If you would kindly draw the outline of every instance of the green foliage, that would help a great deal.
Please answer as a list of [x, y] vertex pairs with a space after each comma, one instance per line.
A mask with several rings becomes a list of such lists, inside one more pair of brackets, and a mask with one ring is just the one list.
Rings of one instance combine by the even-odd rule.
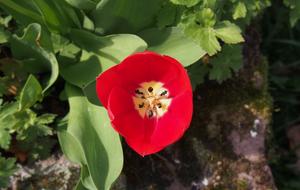
[[8, 149], [10, 144], [11, 135], [16, 133], [16, 139], [22, 141], [27, 140], [32, 142], [36, 141], [38, 137], [42, 137], [52, 135], [52, 129], [47, 125], [53, 123], [55, 116], [54, 114], [44, 114], [38, 117], [35, 112], [30, 109], [27, 109], [19, 111], [19, 102], [12, 102], [12, 103], [1, 105], [0, 110], [0, 129], [2, 137], [0, 143], [0, 147], [4, 149]]
[[118, 135], [110, 125], [108, 116], [104, 108], [93, 105], [88, 101], [79, 88], [67, 84], [66, 89], [67, 94], [70, 106], [70, 111], [68, 115], [68, 124], [67, 129], [60, 130], [59, 135], [60, 144], [64, 153], [70, 160], [79, 164], [82, 166], [81, 175], [81, 182], [85, 188], [92, 189], [109, 189], [111, 185], [121, 172], [123, 161], [122, 150], [120, 140]]
[[202, 84], [205, 80], [205, 78], [208, 73], [210, 68], [206, 65], [202, 63], [199, 62], [195, 64], [190, 65], [192, 66], [187, 67], [188, 71], [188, 74], [190, 78], [193, 90], [194, 89], [195, 89], [197, 85]]
[[69, 33], [71, 28], [76, 26], [80, 28], [80, 22], [74, 9], [73, 9], [66, 4], [65, 1], [57, 0], [48, 1], [46, 0], [33, 0], [34, 3], [38, 9], [40, 13], [41, 14], [45, 24], [46, 24], [50, 31], [63, 33], [61, 34]]
[[232, 76], [232, 72], [236, 72], [242, 67], [243, 63], [241, 46], [237, 45], [233, 46], [226, 45], [225, 47], [224, 45], [222, 52], [212, 59], [211, 62], [212, 68], [209, 74], [209, 79], [214, 80], [221, 82], [231, 77]]
[[183, 5], [189, 7], [191, 7], [199, 3], [201, 0], [169, 0], [173, 3], [179, 5]]
[[152, 1], [146, 0], [103, 0], [98, 3], [96, 9], [92, 13], [92, 18], [95, 23], [96, 31], [103, 34], [121, 33], [128, 32], [132, 33], [137, 32], [152, 25], [155, 20], [156, 15], [159, 10], [161, 5], [164, 0], [150, 0]]
[[8, 41], [8, 37], [7, 33], [3, 30], [4, 29], [0, 27], [0, 43], [6, 43]]
[[[195, 15], [191, 15], [195, 18], [187, 18], [189, 21], [183, 25], [185, 29], [186, 34], [191, 37], [211, 56], [215, 54], [219, 51], [221, 51], [221, 46], [218, 40], [219, 39], [228, 44], [236, 44], [244, 41], [243, 37], [242, 37], [240, 28], [235, 24], [228, 21], [218, 22], [220, 23], [216, 24], [216, 16], [210, 8], [206, 8], [201, 11]], [[187, 17], [191, 17], [189, 14]]]
[[22, 60], [24, 62], [24, 66], [29, 72], [36, 73], [42, 73], [46, 71], [51, 73], [49, 77], [43, 90], [43, 93], [52, 86], [56, 80], [59, 74], [57, 61], [53, 51], [53, 47], [50, 39], [46, 32], [42, 32], [42, 27], [38, 24], [30, 24], [25, 30], [24, 34], [21, 38], [16, 35], [12, 35], [10, 39], [11, 47], [13, 55], [16, 59]]
[[247, 14], [247, 10], [246, 6], [244, 2], [238, 2], [234, 7], [233, 14], [232, 16], [234, 20], [241, 18], [245, 18]]
[[34, 105], [37, 101], [41, 100], [42, 92], [42, 88], [38, 81], [37, 80], [33, 75], [30, 75], [27, 80], [21, 92], [20, 97], [19, 106], [19, 110], [23, 110], [29, 108]]
[[300, 18], [300, 1], [296, 0], [285, 0], [283, 1], [285, 5], [291, 9], [290, 14], [290, 22], [291, 26], [295, 26], [298, 21]]
[[171, 27], [169, 28], [161, 29], [153, 28], [142, 31], [140, 35], [148, 44], [149, 48], [147, 49], [163, 54], [168, 55], [175, 58], [181, 62], [185, 67], [195, 62], [205, 55], [206, 53], [202, 48], [190, 39], [184, 36], [180, 28], [176, 27]]
[[9, 182], [9, 177], [15, 172], [17, 168], [16, 169], [15, 162], [16, 160], [14, 158], [10, 158], [6, 159], [0, 155], [0, 188], [6, 188], [8, 186]]
[[42, 89], [39, 83], [36, 78], [32, 75], [30, 75], [27, 80], [19, 96], [18, 101], [7, 103], [0, 105], [0, 148], [7, 150], [11, 147], [11, 140], [14, 135], [14, 139], [18, 141], [17, 146], [23, 151], [27, 151], [29, 160], [34, 159], [44, 158], [49, 155], [51, 149], [54, 143], [46, 136], [53, 135], [53, 130], [48, 125], [53, 123], [56, 115], [52, 114], [43, 114], [39, 116], [30, 108], [37, 102], [35, 101], [41, 100]]
[[232, 77], [233, 73], [235, 73], [243, 66], [242, 51], [242, 47], [239, 45], [225, 45], [223, 48], [222, 52], [211, 58], [208, 63], [197, 62], [197, 63], [187, 67], [189, 76], [191, 80], [193, 88], [194, 90], [197, 85], [202, 83], [204, 82], [207, 75], [210, 80], [215, 80], [220, 83]]

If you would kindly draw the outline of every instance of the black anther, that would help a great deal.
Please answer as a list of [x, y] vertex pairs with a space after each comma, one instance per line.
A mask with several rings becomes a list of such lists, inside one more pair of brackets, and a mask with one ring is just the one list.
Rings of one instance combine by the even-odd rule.
[[150, 93], [154, 90], [153, 89], [152, 87], [149, 87], [148, 90]]
[[144, 107], [144, 103], [137, 105], [140, 107], [138, 108], [143, 108]]
[[141, 95], [145, 94], [144, 93], [138, 90], [138, 89], [134, 91], [136, 92], [134, 93]]
[[162, 96], [163, 96], [167, 94], [168, 92], [166, 90], [164, 91], [159, 95]]

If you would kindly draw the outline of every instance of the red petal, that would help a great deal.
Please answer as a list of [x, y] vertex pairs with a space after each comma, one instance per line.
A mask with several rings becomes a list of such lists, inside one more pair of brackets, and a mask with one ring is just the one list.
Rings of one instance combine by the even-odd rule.
[[123, 115], [133, 111], [137, 113], [138, 113], [136, 109], [135, 111], [132, 95], [127, 92], [128, 91], [118, 86], [115, 86], [111, 91], [109, 96], [108, 103], [107, 107], [111, 120], [114, 120], [114, 118], [120, 116], [118, 115]]
[[119, 87], [115, 87], [111, 92], [108, 102], [108, 111], [114, 127], [120, 134], [126, 138], [135, 139], [140, 139], [145, 142], [149, 141], [150, 138], [156, 124], [154, 119], [142, 118], [139, 114], [137, 110], [135, 110], [132, 97], [127, 91]]
[[112, 89], [116, 86], [121, 84], [120, 83], [121, 79], [120, 79], [118, 74], [115, 71], [117, 66], [115, 66], [107, 70], [97, 77], [96, 82], [96, 91], [99, 99], [104, 107], [107, 108], [108, 100], [110, 94]]
[[129, 146], [142, 156], [143, 156], [155, 153], [159, 151], [178, 140], [184, 133], [189, 126], [192, 116], [193, 105], [192, 102], [192, 92], [187, 92], [175, 98], [174, 98], [167, 113], [162, 117], [157, 120], [157, 122], [154, 120], [145, 119], [145, 122], [147, 122], [147, 125], [143, 124], [145, 128], [144, 134], [144, 138], [135, 138], [123, 135], [125, 138]]
[[144, 140], [145, 128], [143, 120], [138, 114], [136, 111], [132, 111], [132, 112], [122, 115], [121, 115], [113, 120], [112, 119], [112, 124], [115, 130], [119, 132], [124, 138], [139, 140], [143, 141]]
[[168, 89], [170, 92], [170, 96], [172, 97], [177, 96], [188, 90], [188, 91], [192, 91], [192, 88], [189, 77], [185, 68], [176, 60], [168, 56], [163, 56], [164, 58], [165, 59], [177, 66], [179, 68], [180, 72], [175, 79], [164, 85], [164, 87]]
[[166, 147], [164, 146], [158, 146], [160, 147], [153, 146], [148, 142], [142, 141], [144, 140], [139, 140], [131, 139], [127, 138], [129, 139], [125, 139], [128, 145], [135, 151], [142, 156], [144, 156], [155, 153]]
[[166, 146], [178, 140], [189, 126], [191, 121], [193, 108], [192, 99], [192, 94], [191, 92], [187, 92], [173, 99], [168, 111], [164, 116], [158, 119], [157, 125], [154, 132], [153, 133], [151, 139], [151, 145], [155, 147]]
[[178, 73], [180, 73], [178, 66], [164, 58], [164, 57], [158, 54], [152, 52], [148, 52], [137, 53], [132, 55], [128, 57], [120, 63], [118, 68], [118, 72], [123, 78], [133, 82], [133, 83], [138, 85], [143, 82], [154, 81], [158, 81], [164, 83], [166, 83], [177, 77]]

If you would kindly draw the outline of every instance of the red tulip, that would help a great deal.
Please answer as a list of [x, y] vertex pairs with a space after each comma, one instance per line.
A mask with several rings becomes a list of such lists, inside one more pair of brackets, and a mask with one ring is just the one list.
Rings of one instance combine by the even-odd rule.
[[193, 107], [192, 100], [192, 90], [189, 78], [186, 71], [178, 61], [168, 56], [157, 54], [153, 52], [145, 51], [147, 52], [137, 53], [129, 56], [119, 64], [109, 69], [98, 76], [96, 86], [96, 91], [101, 102], [108, 111], [111, 122], [115, 130], [123, 136], [130, 147], [143, 156], [155, 153], [178, 140], [184, 133], [189, 126], [191, 120]]

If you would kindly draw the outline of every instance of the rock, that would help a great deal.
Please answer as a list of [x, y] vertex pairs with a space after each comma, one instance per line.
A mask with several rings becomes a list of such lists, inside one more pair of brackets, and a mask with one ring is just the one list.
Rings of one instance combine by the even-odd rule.
[[11, 177], [11, 181], [9, 189], [13, 190], [26, 189], [33, 189], [40, 190], [38, 189], [57, 190], [72, 190], [76, 184], [79, 178], [80, 172], [80, 168], [79, 166], [69, 162], [65, 157], [60, 154], [56, 156], [52, 156], [47, 159], [36, 162], [32, 165], [23, 166], [18, 164], [19, 170]]

